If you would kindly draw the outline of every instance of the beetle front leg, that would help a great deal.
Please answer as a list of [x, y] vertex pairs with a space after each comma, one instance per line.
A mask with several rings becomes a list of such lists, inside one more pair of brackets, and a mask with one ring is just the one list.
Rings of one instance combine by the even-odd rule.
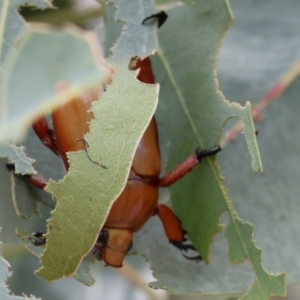
[[161, 12], [153, 14], [149, 16], [144, 19], [143, 18], [142, 25], [146, 25], [144, 24], [149, 20], [157, 18], [158, 20], [158, 28], [159, 28], [164, 24], [168, 17], [168, 15], [164, 12], [166, 11], [161, 11]]
[[[40, 189], [44, 189], [48, 182], [48, 180], [44, 178], [41, 174], [38, 173], [34, 175], [27, 175], [15, 174], [16, 176], [20, 176], [28, 180], [31, 184]], [[15, 165], [12, 163], [6, 163], [6, 168], [10, 171], [15, 171]]]
[[48, 147], [53, 153], [59, 156], [59, 150], [55, 139], [53, 130], [49, 128], [45, 115], [36, 120], [33, 124], [32, 127], [36, 134], [44, 145]]
[[212, 148], [207, 150], [201, 150], [197, 149], [195, 153], [189, 157], [162, 178], [160, 179], [159, 184], [160, 187], [167, 187], [171, 185], [183, 177], [202, 161], [202, 159], [206, 157], [215, 155], [216, 154], [222, 150], [220, 146], [216, 146]]
[[[187, 240], [185, 237], [186, 231], [183, 230], [181, 226], [181, 222], [180, 221], [169, 207], [163, 204], [158, 204], [157, 206], [156, 213], [162, 222], [166, 235], [170, 242], [171, 243], [176, 247], [182, 251], [186, 251], [191, 250], [197, 251], [195, 247], [191, 244], [184, 244]], [[203, 259], [200, 255], [193, 257], [186, 256], [183, 252], [183, 256], [188, 259], [193, 260], [199, 261]]]

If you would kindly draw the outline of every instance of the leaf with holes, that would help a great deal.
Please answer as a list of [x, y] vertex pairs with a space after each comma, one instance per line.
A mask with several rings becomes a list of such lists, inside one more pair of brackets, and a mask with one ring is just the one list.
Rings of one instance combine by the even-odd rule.
[[[9, 290], [5, 282], [6, 282], [7, 278], [11, 275], [8, 270], [8, 269], [10, 266], [8, 262], [1, 256], [0, 257], [0, 299], [3, 300], [22, 300], [29, 299], [36, 300], [38, 299], [33, 296], [28, 297], [24, 296], [19, 296], [11, 295]], [[1, 253], [1, 244], [0, 246], [0, 255]]]
[[[253, 170], [262, 170], [249, 103], [243, 107], [238, 104], [227, 102], [218, 87], [215, 69], [220, 44], [232, 21], [229, 2], [221, 0], [197, 1], [195, 6], [178, 6], [168, 11], [169, 19], [159, 32], [160, 49], [154, 63], [156, 78], [161, 84], [161, 90], [157, 116], [165, 137], [165, 152], [168, 157], [166, 170], [170, 170], [192, 153], [199, 146], [203, 149], [212, 147], [219, 143], [222, 127], [229, 118], [237, 117], [244, 121], [244, 133], [252, 161]], [[173, 249], [168, 248], [166, 238], [160, 235], [162, 231], [154, 220], [135, 238], [136, 250], [147, 255], [157, 281], [151, 284], [157, 288], [165, 288], [174, 293], [200, 294], [205, 295], [233, 292], [226, 282], [233, 276], [247, 274], [246, 278], [253, 281], [251, 273], [246, 265], [238, 269], [230, 265], [225, 254], [227, 245], [220, 242], [221, 236], [225, 244], [223, 233], [217, 237], [213, 245], [211, 244], [216, 234], [221, 233], [220, 215], [226, 211], [230, 220], [226, 230], [229, 247], [229, 260], [235, 264], [248, 259], [255, 271], [256, 276], [252, 290], [247, 294], [254, 299], [267, 299], [272, 295], [284, 295], [284, 275], [270, 275], [262, 266], [260, 252], [252, 238], [252, 226], [238, 218], [223, 186], [220, 171], [214, 159], [205, 159], [196, 169], [170, 188], [172, 206], [182, 222], [183, 228], [187, 230], [189, 238], [201, 254], [206, 264], [210, 261], [211, 249], [215, 264], [204, 267], [204, 262], [198, 265], [183, 258]], [[216, 258], [216, 249], [222, 249], [222, 256]], [[155, 244], [147, 241], [155, 235], [157, 240]], [[178, 283], [178, 278], [184, 278], [184, 282]], [[166, 274], [177, 274], [170, 277]], [[259, 286], [259, 294], [256, 293]], [[214, 284], [212, 288], [212, 277]]]
[[114, 56], [108, 61], [114, 68], [114, 74], [112, 81], [99, 101], [95, 102], [92, 107], [94, 118], [90, 125], [91, 131], [84, 137], [89, 145], [88, 154], [93, 160], [105, 164], [106, 170], [91, 162], [84, 151], [68, 153], [70, 164], [69, 174], [60, 182], [50, 182], [46, 189], [57, 199], [57, 206], [48, 222], [47, 244], [45, 252], [41, 257], [43, 267], [37, 271], [38, 275], [50, 281], [74, 274], [83, 258], [93, 247], [113, 201], [117, 198], [126, 183], [132, 160], [139, 141], [154, 113], [158, 98], [158, 85], [144, 85], [136, 79], [136, 72], [131, 71], [127, 68], [132, 56], [149, 56], [154, 50], [156, 39], [156, 27], [144, 27], [135, 20], [137, 10], [141, 19], [152, 13], [154, 9], [151, 1], [116, 1], [118, 9], [118, 18], [126, 22], [126, 28], [113, 50]]

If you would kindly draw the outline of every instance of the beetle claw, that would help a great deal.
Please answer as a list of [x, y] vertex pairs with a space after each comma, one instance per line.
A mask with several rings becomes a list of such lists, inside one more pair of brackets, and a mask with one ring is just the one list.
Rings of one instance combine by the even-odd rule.
[[6, 163], [5, 165], [9, 172], [10, 171], [15, 171], [15, 164], [10, 162]]
[[163, 25], [166, 20], [168, 16], [165, 12], [166, 11], [161, 11], [161, 12], [154, 14], [151, 15], [147, 17], [142, 21], [142, 25], [143, 25], [149, 20], [156, 18], [158, 19], [158, 28], [159, 28]]
[[187, 259], [191, 260], [195, 260], [196, 262], [200, 262], [202, 259], [201, 255], [196, 256], [192, 257], [190, 257], [186, 255], [183, 253], [181, 254]]
[[32, 235], [31, 242], [36, 246], [40, 246], [46, 244], [46, 239], [43, 235], [45, 234], [45, 232], [37, 231], [35, 232], [33, 232]]
[[218, 145], [210, 149], [200, 150], [202, 149], [198, 148], [196, 150], [196, 156], [199, 161], [200, 161], [204, 158], [210, 156], [212, 156], [216, 154], [222, 150], [222, 148]]
[[[181, 242], [177, 242], [171, 241], [172, 244], [183, 252], [187, 252], [188, 250], [192, 250], [197, 252], [197, 251], [194, 245], [190, 244], [185, 244]], [[202, 260], [202, 259], [201, 255], [196, 256], [194, 257], [190, 257], [182, 253], [182, 255], [186, 258], [190, 260], [194, 260], [198, 262]]]
[[196, 252], [196, 248], [191, 244], [184, 244], [181, 242], [173, 242], [171, 241], [172, 244], [179, 249], [186, 252], [186, 251], [191, 250], [195, 250]]

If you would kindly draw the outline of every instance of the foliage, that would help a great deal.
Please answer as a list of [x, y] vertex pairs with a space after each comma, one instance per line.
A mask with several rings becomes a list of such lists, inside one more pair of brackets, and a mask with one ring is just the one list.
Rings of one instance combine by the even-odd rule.
[[[85, 152], [70, 153], [71, 170], [63, 181], [49, 183], [47, 190], [55, 197], [58, 204], [48, 221], [47, 248], [41, 258], [43, 266], [37, 273], [49, 281], [72, 275], [86, 284], [91, 284], [93, 280], [85, 263], [75, 273], [84, 257], [92, 248], [112, 202], [123, 189], [137, 143], [155, 110], [158, 87], [145, 86], [135, 80], [136, 73], [128, 70], [128, 62], [132, 56], [144, 57], [157, 52], [152, 59], [156, 79], [160, 84], [159, 102], [156, 115], [159, 123], [162, 157], [168, 171], [193, 152], [196, 147], [209, 148], [219, 143], [222, 128], [228, 119], [237, 117], [244, 121], [244, 133], [254, 170], [262, 170], [249, 103], [242, 105], [229, 103], [219, 90], [215, 67], [221, 42], [233, 19], [228, 2], [223, 0], [197, 1], [194, 6], [184, 5], [168, 6], [169, 19], [157, 33], [155, 21], [141, 27], [141, 20], [155, 11], [152, 1], [113, 1], [117, 8], [116, 18], [122, 21], [123, 30], [108, 62], [114, 70], [113, 82], [93, 107], [95, 119], [91, 122], [91, 132], [85, 137], [89, 145], [89, 153], [95, 161], [105, 162], [108, 171], [87, 162]], [[134, 239], [134, 250], [146, 256], [157, 280], [150, 285], [177, 294], [217, 295], [220, 299], [231, 295], [244, 294], [243, 299], [268, 299], [274, 295], [285, 295], [283, 268], [288, 265], [288, 282], [295, 282], [298, 278], [290, 261], [297, 253], [294, 237], [297, 233], [291, 224], [297, 222], [296, 184], [298, 173], [296, 142], [298, 133], [295, 124], [298, 108], [294, 100], [298, 84], [294, 84], [290, 93], [284, 94], [289, 104], [284, 111], [278, 103], [265, 117], [269, 121], [261, 125], [259, 136], [261, 149], [269, 154], [263, 154], [264, 172], [263, 177], [244, 166], [250, 164], [241, 141], [226, 147], [220, 155], [221, 166], [226, 175], [226, 185], [233, 200], [232, 204], [223, 185], [223, 180], [215, 159], [208, 159], [182, 180], [167, 192], [162, 193], [161, 201], [170, 201], [189, 237], [208, 265], [186, 261], [178, 250], [169, 245], [158, 219], [153, 217]], [[106, 76], [107, 68], [101, 64], [102, 74], [95, 65], [89, 46], [95, 49], [96, 41], [86, 44], [86, 38], [73, 29], [62, 32], [57, 30], [44, 34], [32, 32], [20, 39], [20, 34], [14, 33], [15, 39], [10, 41], [10, 54], [2, 55], [1, 100], [8, 113], [2, 116], [2, 137], [20, 137], [24, 128], [39, 114], [52, 110], [63, 97], [70, 97], [96, 85]], [[19, 173], [33, 173], [32, 162], [25, 155], [22, 148], [8, 146], [1, 152], [17, 164], [23, 163], [23, 167], [17, 166]], [[21, 199], [16, 191], [15, 203], [21, 216], [26, 217], [37, 211], [36, 201], [52, 204], [30, 193]], [[107, 18], [104, 30], [97, 30], [98, 38], [102, 40], [106, 52], [121, 31], [112, 18]], [[53, 88], [59, 80], [70, 82], [70, 88], [63, 96]], [[231, 99], [245, 99], [242, 88], [237, 86], [237, 95], [229, 90], [226, 95]], [[277, 241], [294, 254], [287, 258], [283, 255], [284, 251], [275, 251]], [[232, 266], [226, 256], [234, 265], [249, 259], [254, 273], [248, 265]], [[0, 4], [16, 13], [17, 6], [13, 6], [4, 1]], [[61, 178], [61, 169], [53, 170], [54, 178]], [[282, 201], [289, 186], [290, 201]], [[282, 122], [273, 116], [280, 111]], [[32, 107], [27, 100], [38, 100]], [[281, 144], [294, 145], [286, 150]], [[289, 235], [283, 230], [287, 227], [291, 229]], [[277, 157], [289, 157], [279, 162]], [[255, 230], [247, 221], [254, 222]], [[24, 79], [24, 73], [33, 75]], [[238, 84], [240, 78], [232, 76]], [[22, 88], [13, 90], [12, 85]], [[262, 254], [255, 241], [263, 250]]]

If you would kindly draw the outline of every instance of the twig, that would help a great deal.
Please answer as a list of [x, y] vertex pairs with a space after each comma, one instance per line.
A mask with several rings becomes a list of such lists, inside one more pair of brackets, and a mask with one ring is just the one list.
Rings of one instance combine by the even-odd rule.
[[[281, 95], [284, 90], [295, 80], [300, 73], [300, 60], [296, 61], [284, 76], [270, 89], [265, 96], [258, 101], [254, 106], [251, 113], [254, 121], [261, 121], [261, 113], [266, 106], [268, 105], [280, 95]], [[220, 144], [222, 148], [230, 142], [236, 138], [237, 134], [241, 132], [243, 128], [243, 122], [241, 121], [236, 124], [229, 130], [225, 134], [221, 140]]]

